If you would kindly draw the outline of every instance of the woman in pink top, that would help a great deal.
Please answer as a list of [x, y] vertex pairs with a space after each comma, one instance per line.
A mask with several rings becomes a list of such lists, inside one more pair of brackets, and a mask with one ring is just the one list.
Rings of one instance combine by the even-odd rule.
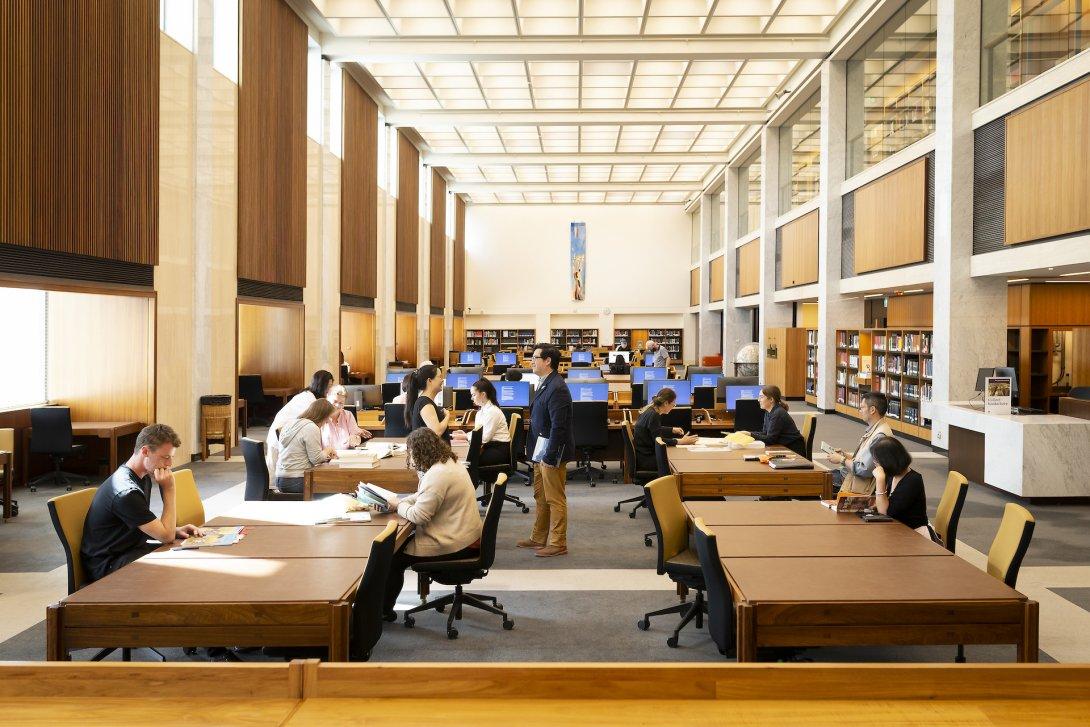
[[364, 440], [371, 438], [371, 433], [359, 427], [355, 417], [352, 413], [344, 409], [347, 393], [343, 385], [335, 385], [330, 390], [327, 398], [337, 410], [329, 422], [322, 426], [322, 439], [323, 447], [330, 447], [337, 450], [347, 449], [357, 446]]

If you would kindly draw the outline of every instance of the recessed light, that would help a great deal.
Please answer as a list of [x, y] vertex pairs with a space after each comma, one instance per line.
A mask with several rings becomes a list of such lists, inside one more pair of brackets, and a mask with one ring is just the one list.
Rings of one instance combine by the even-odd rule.
[[882, 293], [877, 293], [873, 294], [867, 294], [862, 297], [866, 298], [871, 298], [882, 297], [886, 294]]
[[1075, 276], [1086, 275], [1090, 274], [1090, 271], [1082, 271], [1078, 272], [1073, 272], [1065, 273], [1061, 274], [1061, 277], [1066, 277]]
[[1010, 283], [1025, 282], [1029, 280], [1029, 278], [1020, 278], [1016, 279], [1012, 279], [1008, 280], [1008, 283]]
[[908, 290], [902, 292], [905, 294], [921, 293], [924, 292], [924, 289], [911, 289], [913, 290]]

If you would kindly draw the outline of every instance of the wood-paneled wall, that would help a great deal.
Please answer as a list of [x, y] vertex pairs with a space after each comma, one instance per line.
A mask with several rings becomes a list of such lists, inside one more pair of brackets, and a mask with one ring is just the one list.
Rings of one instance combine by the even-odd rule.
[[341, 172], [341, 293], [372, 298], [377, 298], [378, 166], [377, 132], [378, 116], [377, 105], [349, 73], [342, 73], [344, 85], [344, 140]]
[[[151, 297], [59, 292], [48, 292], [48, 376], [50, 401], [71, 406], [73, 421], [139, 421], [149, 423], [155, 420], [155, 372], [156, 350], [155, 299]], [[174, 351], [164, 331], [164, 340], [159, 352], [161, 356], [192, 356], [192, 351]], [[165, 422], [184, 432], [183, 422]]]
[[397, 302], [413, 304], [418, 303], [419, 294], [418, 287], [419, 223], [419, 169], [420, 165], [419, 152], [403, 132], [399, 131], [397, 136], [398, 140], [398, 197], [396, 207], [396, 249], [395, 298]]
[[780, 228], [781, 246], [780, 288], [786, 288], [818, 282], [818, 255], [819, 211], [815, 210]]
[[432, 191], [432, 221], [430, 229], [430, 306], [434, 308], [444, 308], [446, 291], [446, 182], [437, 170], [431, 170]]
[[933, 294], [922, 294], [890, 297], [888, 301], [887, 316], [887, 326], [891, 328], [930, 328], [933, 324]]
[[1070, 284], [1031, 284], [1013, 285], [1008, 287], [1008, 326], [1090, 326], [1090, 292], [1086, 284], [1072, 283]]
[[307, 382], [304, 367], [304, 310], [301, 304], [260, 304], [239, 302], [238, 307], [238, 374], [261, 374], [264, 387], [289, 387], [300, 390]]
[[1006, 121], [1005, 152], [1005, 244], [1011, 245], [1090, 229], [1090, 84], [1090, 80], [1085, 80], [1011, 114]]
[[405, 361], [415, 365], [417, 358], [417, 315], [408, 313], [398, 313], [395, 317], [395, 358], [400, 361]]
[[722, 255], [710, 261], [709, 271], [710, 283], [709, 287], [710, 293], [709, 302], [719, 302], [724, 300], [724, 289], [725, 285], [724, 270], [724, 263], [725, 257]]
[[700, 304], [700, 272], [699, 268], [693, 268], [690, 272], [690, 306], [695, 306]]
[[159, 106], [159, 2], [94, 2], [90, 0], [7, 0], [0, 8], [0, 242], [150, 265], [158, 264]]
[[341, 336], [340, 349], [352, 371], [374, 374], [376, 370], [375, 361], [375, 316], [372, 312], [348, 308], [342, 308], [340, 315]]
[[737, 297], [741, 297], [760, 293], [760, 240], [754, 240], [736, 249], [738, 260], [738, 284]]
[[855, 192], [854, 272], [857, 274], [923, 262], [926, 256], [926, 168], [927, 157], [917, 160], [870, 183]]
[[[765, 371], [765, 383], [779, 387], [785, 398], [802, 398], [805, 393], [806, 341], [806, 330], [802, 328], [766, 328]], [[768, 351], [774, 348], [776, 352], [776, 357], [769, 356]]]
[[446, 359], [444, 348], [445, 342], [445, 325], [443, 316], [433, 315], [429, 317], [429, 359], [441, 365]]
[[307, 32], [304, 23], [284, 0], [243, 0], [241, 8], [241, 79], [239, 89], [238, 181], [239, 189], [238, 226], [238, 278], [301, 287], [306, 285], [306, 195], [307, 173], [306, 134], [306, 100]]
[[465, 311], [465, 265], [466, 261], [465, 246], [465, 200], [460, 196], [456, 196], [454, 209], [455, 215], [453, 257], [453, 310], [458, 312]]
[[455, 316], [453, 319], [452, 342], [451, 341], [452, 350], [461, 351], [465, 350], [465, 322], [463, 316]]

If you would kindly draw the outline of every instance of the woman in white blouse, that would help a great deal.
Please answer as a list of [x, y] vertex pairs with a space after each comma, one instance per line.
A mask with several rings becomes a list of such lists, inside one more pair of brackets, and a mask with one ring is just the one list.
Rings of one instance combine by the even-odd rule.
[[[475, 415], [475, 429], [482, 429], [482, 447], [478, 463], [485, 466], [503, 464], [509, 462], [511, 435], [504, 414], [498, 405], [496, 390], [491, 381], [482, 378], [471, 386], [472, 402], [479, 408]], [[452, 440], [466, 442], [470, 435], [464, 431], [459, 430], [452, 433]]]
[[296, 395], [276, 414], [267, 434], [266, 447], [266, 461], [271, 475], [276, 472], [280, 446], [279, 439], [282, 429], [288, 424], [300, 417], [307, 408], [317, 400], [326, 398], [333, 384], [333, 374], [326, 370], [317, 370], [313, 375], [310, 385], [305, 389]]

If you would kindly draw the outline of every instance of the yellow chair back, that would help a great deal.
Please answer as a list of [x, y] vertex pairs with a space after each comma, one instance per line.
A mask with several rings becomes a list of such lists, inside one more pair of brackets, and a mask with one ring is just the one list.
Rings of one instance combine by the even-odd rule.
[[206, 518], [203, 504], [192, 470], [185, 469], [174, 471], [176, 503], [176, 522], [178, 526], [190, 524], [197, 525], [203, 525]]
[[963, 490], [967, 491], [968, 485], [967, 478], [959, 472], [951, 470], [948, 474], [947, 482], [939, 504], [937, 508], [933, 526], [935, 530], [949, 550], [954, 551], [954, 545], [951, 536], [956, 534], [957, 520], [960, 516], [959, 499], [963, 504], [964, 500]]
[[511, 462], [517, 462], [518, 458], [515, 448], [520, 439], [516, 433], [521, 431], [521, 415], [514, 412], [511, 416], [509, 426], [509, 441], [511, 453]]
[[801, 433], [805, 443], [806, 454], [808, 459], [812, 459], [813, 455], [813, 441], [815, 433], [817, 420], [815, 414], [807, 414], [804, 419], [803, 426]]
[[662, 476], [648, 483], [645, 487], [650, 497], [660, 537], [660, 553], [663, 560], [669, 560], [688, 548], [688, 518], [684, 509], [680, 495], [680, 484], [677, 475]]
[[97, 488], [87, 488], [52, 498], [47, 501], [47, 507], [54, 527], [64, 549], [68, 571], [68, 592], [73, 593], [83, 586], [86, 580], [82, 566], [80, 550], [86, 517]]
[[1004, 514], [996, 536], [988, 552], [987, 572], [1013, 588], [1016, 584], [1018, 571], [1030, 541], [1035, 524], [1035, 519], [1027, 509], [1015, 503], [1006, 503]]

